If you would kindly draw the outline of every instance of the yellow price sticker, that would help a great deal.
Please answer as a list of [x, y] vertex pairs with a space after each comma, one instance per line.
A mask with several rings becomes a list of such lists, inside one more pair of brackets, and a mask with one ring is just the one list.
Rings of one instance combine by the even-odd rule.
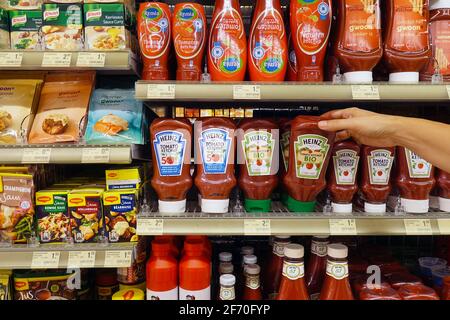
[[70, 251], [69, 253], [67, 267], [70, 268], [91, 268], [95, 267], [96, 253], [96, 251]]
[[79, 67], [92, 67], [103, 68], [105, 65], [106, 55], [105, 53], [97, 52], [79, 52], [77, 58], [76, 66]]
[[260, 85], [234, 85], [233, 88], [233, 99], [238, 100], [260, 100], [261, 98], [261, 89]]
[[132, 259], [132, 251], [130, 250], [119, 250], [115, 251], [106, 251], [105, 254], [104, 267], [107, 268], [128, 267], [132, 266], [131, 265]]
[[441, 235], [450, 235], [450, 219], [437, 219], [438, 223], [439, 231]]
[[379, 90], [378, 86], [374, 85], [352, 85], [351, 87], [353, 100], [378, 100], [380, 99]]
[[405, 230], [407, 235], [430, 235], [432, 234], [432, 230], [431, 223], [430, 219], [404, 219]]
[[357, 232], [356, 223], [355, 219], [329, 219], [330, 234], [335, 235], [357, 235]]
[[59, 268], [60, 252], [58, 251], [37, 251], [33, 253], [31, 265], [31, 269], [52, 268]]
[[24, 163], [48, 163], [50, 162], [51, 152], [52, 148], [24, 148], [22, 153], [22, 157], [21, 162]]
[[71, 63], [72, 55], [72, 53], [66, 52], [44, 52], [41, 66], [44, 67], [70, 67]]
[[271, 223], [270, 219], [245, 219], [244, 222], [244, 235], [271, 235]]
[[148, 84], [147, 87], [147, 98], [150, 99], [175, 99], [176, 86], [173, 84]]
[[153, 219], [141, 218], [137, 220], [137, 234], [140, 235], [163, 235], [164, 229], [164, 220], [162, 219]]
[[20, 67], [22, 64], [23, 57], [23, 53], [21, 52], [0, 52], [0, 67]]

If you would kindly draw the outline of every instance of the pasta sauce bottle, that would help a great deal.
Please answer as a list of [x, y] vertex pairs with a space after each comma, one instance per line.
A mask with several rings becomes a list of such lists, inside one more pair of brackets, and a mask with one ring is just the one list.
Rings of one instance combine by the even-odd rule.
[[260, 269], [259, 265], [255, 264], [250, 264], [245, 267], [244, 273], [245, 275], [245, 284], [243, 293], [242, 300], [262, 300], [262, 296], [260, 284]]
[[307, 82], [322, 82], [324, 77], [323, 65], [330, 33], [332, 17], [332, 11], [331, 0], [290, 0], [290, 26], [293, 44], [295, 49], [297, 66], [297, 80]]
[[340, 0], [338, 3], [338, 30], [336, 40], [334, 43], [334, 55], [338, 60], [340, 66], [344, 72], [344, 80], [348, 83], [372, 83], [372, 70], [380, 60], [382, 56], [382, 45], [380, 9], [378, 0]]
[[216, 0], [211, 25], [208, 46], [208, 69], [211, 75], [212, 81], [243, 81], [245, 76], [247, 63], [247, 44], [243, 21], [238, 0]]
[[151, 139], [153, 143], [152, 153], [153, 167], [153, 175], [151, 183], [158, 196], [159, 211], [173, 213], [185, 212], [186, 206], [186, 196], [188, 191], [192, 185], [192, 178], [190, 174], [191, 144], [192, 129], [190, 124], [187, 120], [159, 118], [152, 122], [150, 129]]
[[439, 209], [442, 211], [446, 212], [450, 212], [450, 173], [439, 170], [437, 177], [437, 181], [439, 196]]
[[273, 82], [284, 81], [288, 62], [288, 47], [286, 33], [280, 4], [280, 0], [257, 0], [253, 17], [249, 38], [248, 52], [249, 62], [249, 75], [251, 81], [269, 81]]
[[435, 183], [434, 172], [434, 168], [431, 164], [409, 149], [402, 147], [397, 147], [397, 164], [398, 172], [396, 182], [396, 184], [400, 192], [401, 199], [401, 203], [406, 212], [415, 213], [427, 213], [429, 209], [429, 195]]
[[277, 295], [281, 278], [282, 270], [283, 266], [284, 250], [287, 245], [291, 243], [290, 236], [283, 236], [275, 236], [273, 242], [273, 249], [267, 266], [265, 271], [264, 278], [264, 289], [269, 299], [273, 300]]
[[310, 294], [311, 300], [317, 300], [319, 296], [326, 270], [327, 258], [327, 247], [329, 243], [329, 236], [313, 236], [311, 244], [311, 254], [307, 266], [306, 283]]
[[177, 67], [176, 80], [182, 80], [199, 81], [201, 77], [203, 56], [206, 42], [206, 18], [203, 6], [201, 4], [184, 2], [185, 3], [177, 3], [174, 8], [172, 24], [173, 42], [177, 60]]
[[283, 268], [281, 281], [277, 300], [309, 300], [309, 296], [304, 277], [305, 271], [303, 257], [304, 259], [304, 246], [297, 244], [290, 244], [285, 247], [285, 256], [283, 262]]

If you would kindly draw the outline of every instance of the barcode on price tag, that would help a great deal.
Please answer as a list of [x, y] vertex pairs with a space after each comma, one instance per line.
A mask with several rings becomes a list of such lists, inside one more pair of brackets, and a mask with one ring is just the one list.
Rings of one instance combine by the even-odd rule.
[[352, 96], [353, 100], [378, 100], [380, 99], [379, 90], [378, 86], [374, 85], [353, 85], [351, 86], [352, 92]]
[[115, 251], [107, 251], [105, 252], [105, 256], [104, 267], [106, 268], [111, 267], [109, 268], [122, 267], [130, 267], [131, 265], [132, 255], [132, 251], [130, 250], [119, 250]]
[[450, 219], [438, 219], [437, 222], [438, 220], [439, 231], [441, 235], [450, 235]]
[[22, 153], [22, 157], [21, 162], [24, 163], [48, 163], [50, 162], [51, 152], [52, 148], [24, 148]]
[[70, 268], [91, 268], [95, 267], [96, 252], [94, 251], [70, 251], [69, 253], [67, 266]]
[[22, 64], [23, 57], [23, 53], [21, 52], [0, 52], [0, 67], [20, 67]]
[[110, 148], [83, 148], [82, 151], [82, 157], [81, 162], [84, 163], [108, 163], [110, 158]]
[[72, 53], [64, 52], [60, 53], [56, 52], [44, 52], [41, 66], [44, 67], [70, 67], [71, 63]]
[[31, 267], [32, 269], [45, 268], [59, 268], [60, 252], [58, 251], [51, 251], [41, 252], [37, 251], [39, 252], [33, 252]]
[[335, 235], [357, 235], [356, 223], [355, 219], [329, 219], [330, 234]]
[[261, 94], [260, 85], [234, 85], [233, 88], [233, 99], [248, 100], [260, 100], [261, 98]]
[[104, 67], [105, 65], [106, 56], [105, 53], [97, 52], [79, 52], [78, 55], [76, 65], [78, 67]]
[[271, 221], [268, 219], [245, 219], [244, 222], [244, 235], [271, 235]]
[[431, 223], [430, 219], [404, 219], [404, 223], [407, 236], [408, 235], [430, 235], [432, 234], [432, 230]]
[[147, 98], [150, 99], [175, 99], [175, 94], [176, 88], [174, 84], [148, 84], [147, 87]]
[[162, 219], [138, 219], [137, 222], [137, 234], [140, 235], [163, 235], [164, 227], [164, 220]]

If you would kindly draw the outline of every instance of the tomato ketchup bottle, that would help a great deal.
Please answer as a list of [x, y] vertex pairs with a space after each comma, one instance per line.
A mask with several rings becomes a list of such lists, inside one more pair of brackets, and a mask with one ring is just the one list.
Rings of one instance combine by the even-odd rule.
[[316, 197], [326, 186], [325, 176], [331, 152], [330, 147], [334, 144], [335, 132], [327, 132], [318, 128], [318, 122], [321, 117], [313, 116], [298, 116], [291, 122], [291, 130], [289, 158], [289, 164], [288, 171], [283, 180], [284, 186], [289, 194], [287, 205], [288, 209], [293, 212], [310, 212], [314, 211]]
[[211, 75], [212, 81], [243, 81], [245, 76], [247, 64], [247, 43], [245, 31], [238, 0], [216, 0], [210, 29], [207, 58], [208, 60], [208, 69]]
[[269, 299], [273, 300], [277, 296], [282, 273], [284, 253], [284, 250], [287, 245], [291, 243], [290, 236], [284, 236], [280, 235], [274, 237], [273, 242], [273, 246], [272, 253], [270, 257], [264, 273], [264, 290]]
[[168, 61], [170, 48], [171, 32], [171, 25], [170, 21], [171, 13], [168, 5], [160, 2], [144, 2], [139, 5], [137, 21], [138, 35], [139, 45], [143, 61], [142, 80], [169, 80]]
[[434, 172], [434, 168], [431, 164], [409, 149], [402, 147], [397, 147], [397, 175], [396, 184], [400, 192], [401, 203], [406, 212], [415, 213], [427, 213], [429, 209], [429, 195], [435, 184]]
[[305, 273], [304, 260], [304, 247], [301, 245], [292, 243], [287, 245], [284, 250], [284, 254], [282, 274], [279, 291], [277, 298], [277, 300], [309, 300], [309, 296], [304, 277]]
[[306, 282], [310, 296], [311, 300], [318, 300], [322, 286], [323, 280], [326, 272], [327, 256], [327, 247], [329, 243], [329, 236], [313, 236], [311, 243], [311, 254], [307, 265], [306, 274]]
[[150, 258], [147, 262], [146, 271], [147, 300], [178, 300], [178, 263], [171, 250], [171, 245], [168, 239], [156, 239], [152, 241], [152, 249]]
[[331, 196], [333, 212], [344, 213], [352, 213], [352, 199], [358, 188], [356, 182], [357, 172], [358, 168], [360, 147], [353, 140], [347, 140], [335, 143], [332, 149], [330, 165], [328, 171], [328, 183], [327, 188]]
[[246, 119], [241, 122], [239, 126], [237, 141], [238, 151], [238, 161], [240, 170], [240, 174], [238, 182], [245, 195], [244, 206], [247, 212], [267, 212], [271, 210], [271, 195], [278, 183], [278, 178], [277, 174], [278, 170], [278, 127], [274, 121], [262, 119]]
[[172, 32], [173, 42], [177, 60], [177, 67], [176, 80], [200, 81], [201, 78], [203, 57], [206, 43], [206, 18], [203, 6], [200, 4], [192, 2], [185, 2], [181, 3], [177, 3], [174, 8], [172, 23]]
[[330, 33], [332, 17], [332, 9], [331, 0], [317, 1], [306, 1], [290, 0], [290, 26], [293, 44], [296, 53], [297, 71], [297, 80], [307, 82], [322, 82], [324, 77], [323, 65]]
[[153, 175], [151, 183], [158, 196], [159, 211], [162, 212], [176, 213], [185, 212], [186, 208], [186, 195], [192, 184], [192, 178], [190, 174], [191, 148], [191, 143], [192, 129], [190, 124], [187, 120], [160, 118], [153, 121], [150, 128], [151, 139], [153, 143], [152, 153], [153, 167]]
[[440, 211], [449, 212], [450, 212], [450, 173], [446, 172], [442, 170], [439, 170], [437, 177], [437, 183], [439, 195], [439, 207]]
[[249, 69], [250, 81], [268, 81], [273, 82], [284, 81], [288, 62], [288, 48], [287, 39], [280, 2], [279, 0], [257, 0], [254, 12], [250, 32], [248, 49]]
[[360, 187], [364, 200], [364, 208], [365, 212], [374, 213], [382, 213], [386, 212], [386, 202], [390, 193], [392, 188], [390, 180], [392, 167], [394, 161], [395, 149], [394, 147], [373, 147], [363, 145], [361, 148], [361, 174]]
[[236, 186], [236, 179], [234, 173], [235, 140], [234, 136], [235, 126], [231, 119], [225, 118], [207, 118], [195, 122], [196, 170], [195, 184], [201, 193], [201, 204], [202, 212], [211, 213], [223, 213], [228, 212], [230, 191]]
[[262, 300], [262, 296], [260, 282], [260, 269], [259, 265], [255, 264], [250, 264], [245, 267], [244, 273], [245, 277], [245, 283], [242, 298], [242, 300]]
[[235, 287], [236, 279], [234, 275], [230, 274], [224, 274], [220, 276], [219, 280], [220, 284], [219, 295], [219, 300], [235, 300], [236, 298], [235, 291]]

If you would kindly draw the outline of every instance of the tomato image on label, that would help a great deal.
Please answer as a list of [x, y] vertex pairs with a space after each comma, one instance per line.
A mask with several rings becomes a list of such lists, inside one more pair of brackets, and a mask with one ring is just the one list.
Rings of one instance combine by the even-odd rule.
[[230, 148], [231, 144], [231, 138], [227, 130], [213, 128], [202, 131], [199, 140], [200, 151], [205, 174], [224, 174], [226, 170], [229, 159]]
[[358, 166], [359, 158], [358, 154], [356, 151], [348, 149], [344, 149], [342, 150], [336, 151], [336, 155], [333, 158], [334, 167], [337, 185], [338, 184], [344, 185], [348, 184], [350, 185], [355, 183], [356, 175]]
[[182, 172], [184, 155], [186, 146], [186, 141], [182, 133], [174, 131], [161, 131], [155, 135], [155, 139], [153, 142], [157, 162], [161, 177], [162, 176], [180, 176]]
[[274, 147], [275, 141], [273, 138], [271, 133], [266, 131], [253, 131], [248, 133], [244, 134], [244, 138], [242, 141], [242, 146], [248, 171], [249, 176], [257, 176], [270, 175], [273, 157]]
[[390, 174], [394, 158], [389, 150], [381, 149], [376, 149], [378, 150], [373, 150], [367, 158], [368, 163], [370, 172], [369, 178], [370, 178], [370, 184], [387, 185], [389, 182]]
[[330, 146], [328, 143], [328, 139], [322, 136], [312, 134], [310, 135], [299, 135], [294, 144], [296, 171], [296, 175], [298, 178], [309, 179], [318, 179], [322, 170], [322, 165], [328, 153]]
[[405, 154], [407, 162], [409, 175], [412, 178], [429, 178], [431, 173], [432, 167], [432, 165], [417, 154], [408, 149], [405, 149]]

